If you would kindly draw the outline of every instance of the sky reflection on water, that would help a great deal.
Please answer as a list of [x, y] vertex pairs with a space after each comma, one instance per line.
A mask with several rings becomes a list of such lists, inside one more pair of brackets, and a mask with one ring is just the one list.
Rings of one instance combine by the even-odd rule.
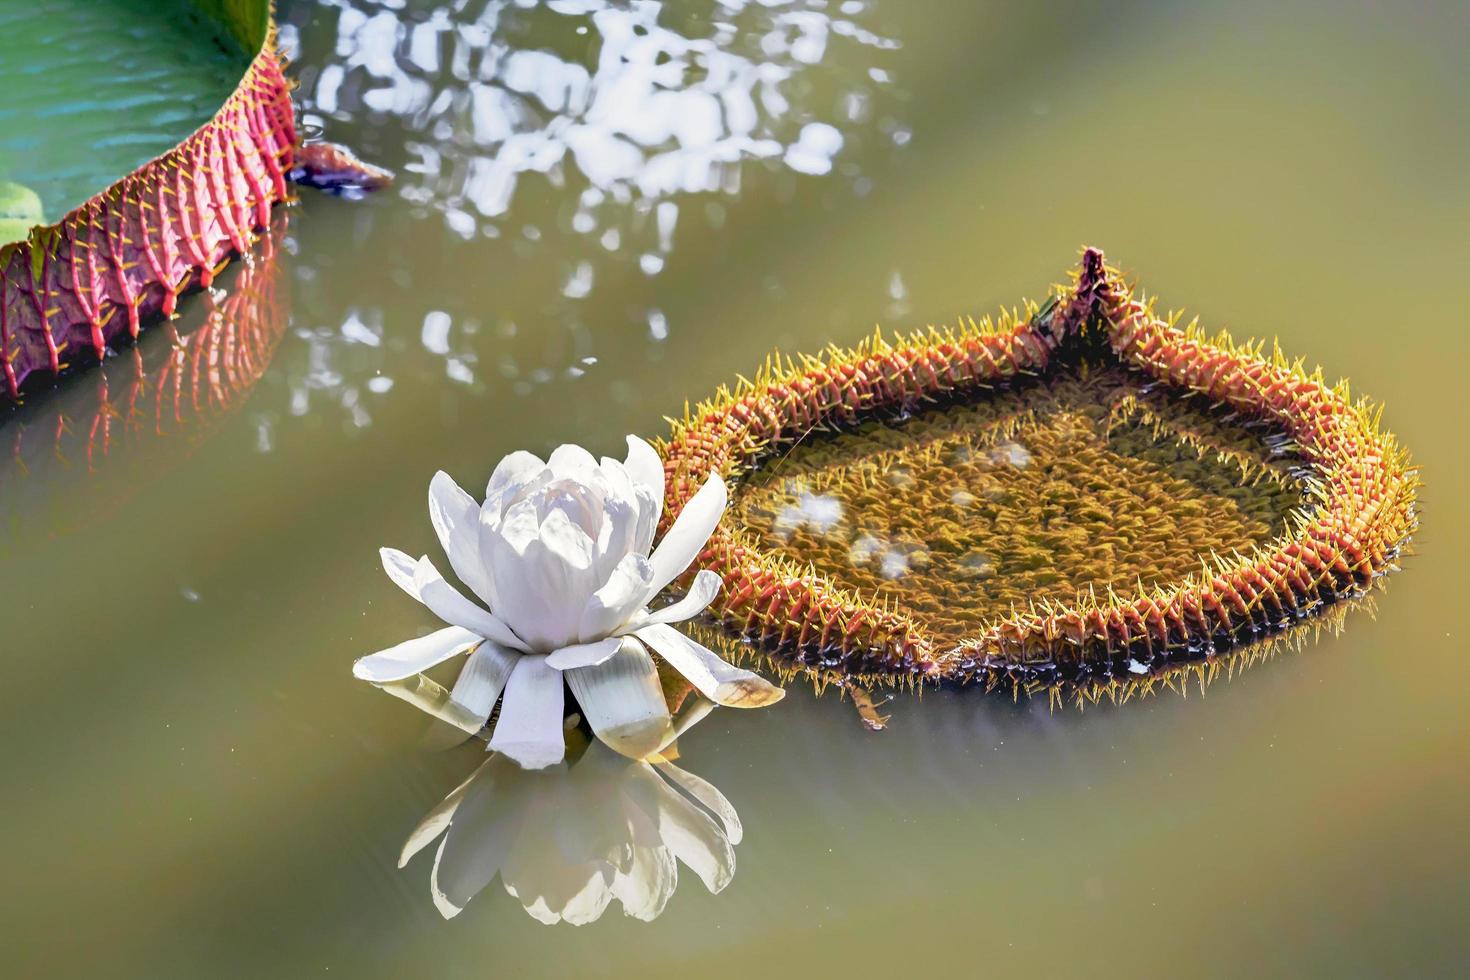
[[[282, 11], [282, 47], [297, 61], [304, 126], [336, 139], [342, 124], [371, 127], [355, 148], [398, 171], [392, 194], [406, 205], [406, 215], [371, 212], [356, 225], [359, 242], [397, 233], [421, 237], [401, 220], [437, 220], [471, 257], [437, 241], [430, 249], [446, 262], [494, 267], [534, 264], [535, 291], [521, 294], [522, 315], [462, 301], [454, 284], [425, 297], [418, 319], [419, 351], [435, 360], [444, 380], [473, 392], [503, 384], [520, 393], [579, 377], [596, 366], [610, 315], [647, 344], [659, 344], [676, 328], [656, 298], [611, 307], [602, 292], [627, 293], [627, 277], [659, 277], [692, 223], [715, 232], [754, 171], [833, 181], [857, 198], [870, 193], [873, 181], [857, 161], [901, 150], [910, 139], [886, 60], [899, 44], [873, 27], [873, 5], [856, 0], [836, 6], [817, 0], [724, 0], [703, 11], [651, 2], [626, 4], [581, 0], [410, 5], [330, 0], [316, 6], [292, 5]], [[389, 396], [401, 367], [389, 353], [383, 302], [364, 296], [316, 322], [298, 324], [282, 361], [288, 392], [286, 405], [261, 414], [259, 445], [268, 450], [281, 420], [335, 404], [349, 430], [372, 424], [374, 400]], [[399, 291], [417, 293], [433, 272], [390, 262], [383, 273]], [[514, 350], [527, 331], [561, 333], [555, 353], [520, 357]], [[312, 280], [320, 271], [304, 264], [297, 276]], [[895, 302], [902, 299], [902, 281], [894, 278]]]
[[[1470, 482], [1461, 430], [1465, 333], [1443, 305], [1464, 270], [1470, 212], [1464, 10], [1375, 4], [929, 3], [893, 0], [841, 15], [902, 46], [885, 50], [832, 34], [821, 61], [797, 72], [787, 147], [808, 121], [832, 124], [844, 138], [828, 175], [800, 174], [775, 157], [743, 160], [740, 193], [678, 191], [673, 247], [653, 277], [638, 262], [657, 234], [655, 203], [633, 236], [634, 204], [584, 235], [570, 228], [589, 183], [568, 154], [560, 172], [518, 171], [509, 210], [461, 238], [441, 210], [403, 198], [400, 188], [433, 186], [402, 144], [435, 138], [363, 103], [347, 70], [325, 135], [400, 173], [399, 188], [354, 202], [303, 192], [278, 258], [292, 322], [249, 401], [152, 487], [82, 534], [26, 543], [6, 558], [0, 772], [10, 853], [0, 935], [7, 977], [484, 976], [750, 977], [772, 969], [803, 975], [994, 975], [1449, 976], [1466, 960], [1467, 805], [1468, 692], [1457, 683], [1468, 530], [1455, 492]], [[1356, 610], [1343, 631], [1208, 689], [1079, 711], [949, 689], [896, 697], [884, 733], [865, 732], [848, 703], [797, 684], [775, 710], [713, 713], [687, 741], [689, 764], [740, 807], [739, 873], [718, 896], [688, 882], [652, 925], [609, 911], [592, 928], [546, 930], [494, 883], [450, 922], [430, 900], [431, 855], [394, 869], [405, 835], [486, 758], [480, 746], [422, 752], [422, 716], [349, 678], [352, 658], [431, 623], [386, 584], [373, 551], [386, 540], [436, 547], [422, 516], [425, 484], [438, 467], [478, 483], [503, 453], [573, 440], [606, 452], [778, 349], [802, 352], [1037, 296], [1086, 242], [1100, 245], [1162, 296], [1237, 334], [1271, 336], [1389, 406], [1385, 419], [1425, 465], [1425, 530], [1373, 616]], [[309, 99], [312, 69], [337, 62], [339, 6], [279, 0]], [[548, 5], [512, 44], [594, 68]], [[841, 86], [866, 86], [874, 109], [861, 125], [830, 109]], [[664, 4], [669, 29], [690, 38], [712, 0]], [[453, 3], [356, 3], [407, 24]], [[84, 485], [72, 469], [35, 467], [36, 495]], [[109, 465], [86, 492], [101, 502], [123, 484]], [[975, 589], [1000, 577], [997, 553], [981, 549]]]

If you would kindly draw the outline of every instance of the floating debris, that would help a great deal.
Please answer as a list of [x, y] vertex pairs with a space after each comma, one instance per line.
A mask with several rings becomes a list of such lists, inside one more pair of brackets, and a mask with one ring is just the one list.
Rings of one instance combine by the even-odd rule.
[[[877, 335], [854, 349], [768, 362], [758, 377], [689, 410], [664, 448], [669, 509], [682, 505], [711, 471], [723, 474], [735, 489], [732, 516], [710, 542], [702, 563], [723, 575], [727, 586], [714, 606], [726, 628], [787, 662], [874, 681], [954, 680], [1020, 691], [1067, 690], [1093, 700], [1121, 677], [1133, 691], [1185, 664], [1210, 664], [1227, 650], [1272, 637], [1344, 600], [1362, 597], [1397, 561], [1416, 526], [1417, 472], [1392, 435], [1379, 428], [1380, 409], [1262, 343], [1239, 344], [1159, 316], [1090, 248], [1072, 285], [1056, 288], [1047, 303], [956, 328], [932, 329], [892, 345]], [[841, 517], [824, 530], [807, 524], [774, 534], [772, 514], [796, 487], [841, 501]]]

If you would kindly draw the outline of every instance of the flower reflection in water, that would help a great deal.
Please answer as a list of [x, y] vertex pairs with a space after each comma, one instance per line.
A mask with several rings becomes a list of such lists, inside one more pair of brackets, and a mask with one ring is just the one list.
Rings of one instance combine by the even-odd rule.
[[[677, 886], [679, 861], [695, 873], [712, 893], [718, 893], [732, 881], [742, 828], [734, 808], [716, 787], [670, 762], [677, 753], [672, 741], [644, 760], [631, 760], [580, 734], [575, 715], [568, 719], [568, 760], [547, 769], [528, 771], [497, 752], [422, 819], [402, 848], [400, 867], [438, 838], [430, 887], [435, 905], [446, 918], [456, 916], [498, 873], [505, 888], [533, 917], [545, 923], [585, 924], [597, 920], [615, 899], [626, 914], [647, 922], [661, 914]], [[674, 732], [686, 730], [711, 709], [709, 702], [690, 699]]]

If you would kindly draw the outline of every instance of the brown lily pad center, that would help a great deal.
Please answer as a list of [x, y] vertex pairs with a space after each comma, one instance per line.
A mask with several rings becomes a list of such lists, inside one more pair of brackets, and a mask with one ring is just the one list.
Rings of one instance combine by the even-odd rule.
[[732, 517], [754, 532], [763, 548], [821, 569], [838, 585], [889, 603], [926, 625], [937, 642], [958, 643], [984, 626], [1035, 602], [1071, 603], [1091, 590], [1100, 596], [1184, 579], [1212, 555], [1248, 551], [1287, 532], [1290, 514], [1304, 502], [1292, 457], [1274, 450], [1282, 436], [1187, 404], [1167, 404], [1154, 385], [1116, 366], [1084, 365], [1043, 384], [1026, 385], [986, 400], [924, 412], [900, 421], [872, 421], [842, 433], [813, 436], [756, 471], [736, 491]]

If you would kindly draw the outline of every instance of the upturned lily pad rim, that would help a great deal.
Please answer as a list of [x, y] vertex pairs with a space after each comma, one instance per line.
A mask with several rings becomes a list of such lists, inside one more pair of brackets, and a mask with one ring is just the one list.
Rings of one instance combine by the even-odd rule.
[[1261, 343], [1237, 344], [1155, 316], [1153, 302], [1135, 300], [1129, 286], [1096, 249], [1087, 249], [1072, 285], [1056, 288], [1046, 305], [1026, 305], [1025, 314], [907, 338], [891, 345], [878, 336], [852, 350], [830, 350], [826, 357], [771, 362], [758, 376], [687, 411], [666, 444], [667, 513], [675, 513], [709, 472], [720, 472], [736, 486], [751, 465], [816, 429], [840, 428], [877, 415], [919, 411], [935, 400], [977, 398], [997, 382], [1023, 374], [1045, 374], [1083, 332], [1102, 337], [1117, 362], [1185, 393], [1198, 393], [1249, 416], [1273, 420], [1290, 432], [1312, 472], [1310, 505], [1287, 534], [1247, 555], [1216, 560], [1182, 581], [1130, 595], [1082, 593], [1074, 603], [1038, 605], [987, 625], [960, 645], [936, 645], [921, 622], [761, 547], [754, 534], [726, 520], [701, 559], [727, 579], [715, 610], [726, 627], [784, 659], [872, 681], [952, 680], [1027, 690], [1110, 678], [1140, 664], [1151, 673], [1274, 635], [1344, 599], [1360, 596], [1393, 568], [1417, 524], [1417, 472], [1392, 435], [1379, 428], [1379, 407], [1351, 396], [1345, 382], [1334, 386]]

